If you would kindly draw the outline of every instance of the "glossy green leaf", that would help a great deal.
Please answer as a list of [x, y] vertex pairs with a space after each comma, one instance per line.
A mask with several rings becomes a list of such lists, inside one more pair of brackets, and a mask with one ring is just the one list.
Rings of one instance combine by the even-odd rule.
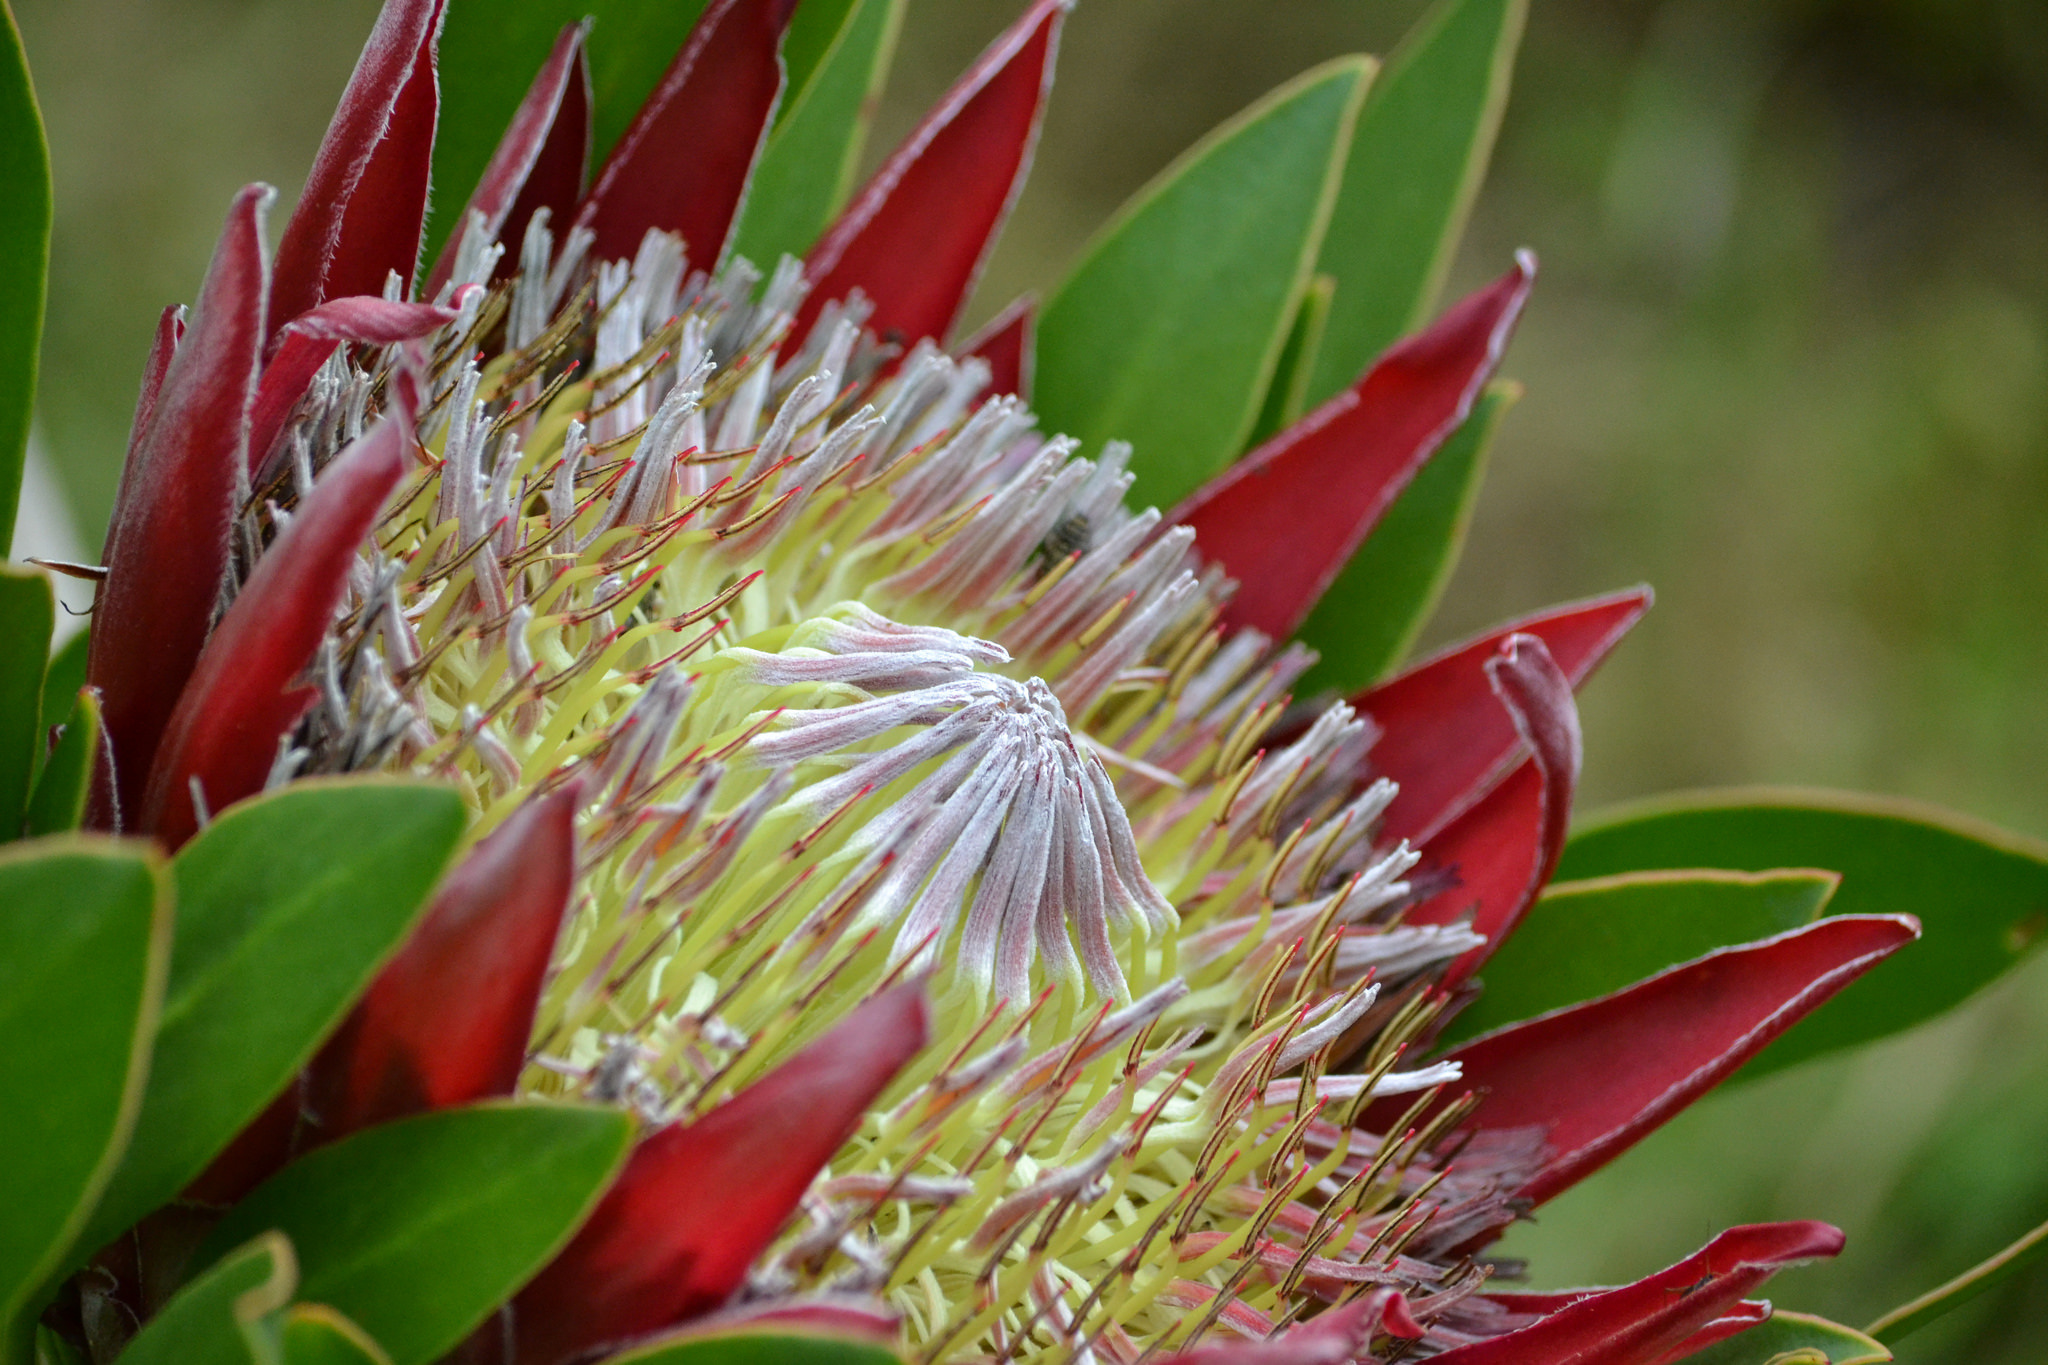
[[1677, 964], [1693, 960], [1721, 947], [1764, 939], [1811, 922], [1820, 913], [1840, 879], [1832, 872], [1781, 870], [1755, 874], [1712, 870], [1635, 873], [1568, 883], [1553, 883], [1482, 969], [1484, 992], [1445, 1032], [1446, 1041], [1462, 1040], [1513, 1022], [1610, 993]]
[[140, 1105], [153, 1031], [162, 1002], [172, 934], [171, 881], [166, 862], [150, 846], [97, 837], [70, 836], [15, 845], [0, 853], [0, 1039], [0, 1094], [9, 1097], [0, 1124], [0, 1166], [9, 1192], [0, 1225], [0, 1346], [12, 1360], [33, 1326], [42, 1288], [60, 1268], [120, 1157]]
[[1135, 501], [1169, 506], [1230, 463], [1244, 447], [1273, 376], [1323, 236], [1358, 110], [1375, 68], [1368, 58], [1351, 57], [1324, 64], [1279, 88], [1205, 137], [1118, 211], [1045, 305], [1038, 324], [1034, 403], [1047, 429], [1066, 432], [1091, 447], [1117, 437], [1134, 443]]
[[290, 1301], [297, 1278], [291, 1244], [278, 1234], [267, 1234], [242, 1247], [180, 1290], [129, 1344], [119, 1357], [123, 1365], [247, 1365], [273, 1353], [260, 1349], [275, 1332], [274, 1316]]
[[734, 250], [767, 269], [785, 253], [801, 257], [811, 247], [852, 193], [865, 141], [894, 50], [906, 0], [805, 0], [796, 13], [784, 48], [789, 67], [789, 85], [779, 117], [756, 168], [739, 221]]
[[656, 1341], [608, 1359], [607, 1365], [901, 1365], [897, 1353], [869, 1341], [812, 1333], [751, 1329], [716, 1333], [684, 1334], [666, 1341]]
[[439, 50], [441, 109], [434, 151], [434, 202], [447, 209], [431, 221], [424, 259], [434, 259], [512, 116], [562, 28], [589, 15], [596, 20], [587, 48], [593, 95], [593, 166], [603, 160], [672, 61], [706, 4], [701, 0], [450, 0]]
[[0, 552], [11, 546], [34, 398], [45, 300], [52, 207], [49, 161], [41, 117], [20, 36], [10, 8], [0, 4], [0, 105], [0, 215]]
[[1884, 1315], [1866, 1329], [1869, 1334], [1889, 1346], [1972, 1299], [2048, 1254], [2048, 1223], [2043, 1223], [1990, 1257], [1943, 1284]]
[[34, 1365], [91, 1365], [86, 1356], [57, 1333], [44, 1325], [38, 1324], [35, 1332], [33, 1354]]
[[1598, 813], [1584, 822], [1566, 847], [1556, 877], [1573, 880], [1645, 869], [1715, 866], [1755, 871], [1778, 867], [1821, 867], [1841, 872], [1843, 883], [1827, 909], [1834, 914], [1908, 913], [1921, 917], [1925, 937], [1864, 976], [1759, 1055], [1742, 1073], [1752, 1077], [1822, 1053], [1896, 1032], [1947, 1010], [2014, 964], [2048, 932], [2048, 846], [1944, 811], [1903, 801], [1836, 793], [1775, 789], [1731, 789], [1668, 797]]
[[334, 779], [305, 781], [228, 809], [179, 853], [173, 864], [179, 910], [172, 965], [150, 1079], [133, 1141], [84, 1240], [96, 1246], [175, 1194], [285, 1086], [409, 932], [464, 826], [464, 806], [452, 789], [405, 781]]
[[1441, 0], [1392, 54], [1361, 115], [1317, 269], [1338, 279], [1333, 311], [1307, 392], [1310, 403], [1320, 402], [1352, 383], [1387, 346], [1424, 323], [1433, 310], [1482, 179], [1506, 100], [1512, 66], [1524, 22], [1528, 0]]
[[1521, 386], [1510, 381], [1490, 384], [1466, 420], [1410, 482], [1313, 609], [1298, 635], [1322, 655], [1300, 684], [1304, 696], [1322, 688], [1350, 695], [1396, 670], [1435, 608], [1460, 554], [1484, 474], [1489, 447], [1504, 414], [1520, 398]]
[[1333, 277], [1326, 275], [1311, 276], [1298, 303], [1282, 351], [1246, 448], [1251, 450], [1290, 425], [1304, 413], [1309, 382], [1336, 285]]
[[1849, 1327], [1809, 1314], [1776, 1310], [1768, 1320], [1684, 1358], [1688, 1365], [1764, 1365], [1787, 1353], [1813, 1352], [1804, 1358], [1818, 1365], [1878, 1365], [1893, 1358], [1882, 1344]]
[[633, 1123], [623, 1111], [605, 1107], [503, 1102], [432, 1113], [368, 1129], [296, 1160], [242, 1201], [201, 1247], [199, 1263], [262, 1229], [276, 1228], [289, 1236], [299, 1256], [304, 1297], [333, 1305], [363, 1327], [398, 1365], [425, 1365], [455, 1346], [541, 1267], [566, 1242], [615, 1173], [630, 1145]]
[[41, 714], [47, 718], [68, 714], [80, 687], [85, 685], [90, 633], [82, 629], [51, 653], [44, 674]]
[[19, 837], [37, 765], [37, 750], [42, 738], [41, 705], [45, 661], [54, 624], [55, 596], [48, 576], [40, 570], [0, 564], [0, 842]]
[[390, 1358], [370, 1336], [338, 1311], [325, 1304], [295, 1304], [285, 1313], [280, 1338], [280, 1354], [284, 1365], [390, 1365]]
[[80, 688], [64, 723], [63, 733], [41, 769], [26, 815], [26, 831], [31, 837], [74, 830], [81, 824], [89, 786], [93, 758], [99, 747], [101, 734], [101, 713], [96, 691]]

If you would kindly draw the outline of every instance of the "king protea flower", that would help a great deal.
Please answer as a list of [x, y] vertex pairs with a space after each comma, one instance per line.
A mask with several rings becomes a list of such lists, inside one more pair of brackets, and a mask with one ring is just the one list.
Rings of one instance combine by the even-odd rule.
[[1029, 304], [977, 339], [954, 339], [961, 309], [1029, 160], [1066, 4], [1036, 0], [876, 173], [804, 261], [748, 262], [726, 247], [781, 86], [776, 0], [715, 0], [626, 136], [586, 181], [591, 105], [581, 26], [563, 31], [433, 269], [416, 278], [435, 118], [440, 0], [388, 0], [273, 258], [265, 247], [266, 187], [237, 195], [192, 318], [166, 312], [147, 366], [90, 644], [106, 724], [89, 823], [180, 846], [236, 801], [326, 773], [412, 774], [456, 786], [471, 812], [467, 850], [414, 934], [291, 1091], [187, 1193], [228, 1205], [294, 1155], [403, 1116], [499, 1096], [591, 1099], [638, 1115], [638, 1146], [581, 1228], [470, 1347], [528, 1365], [574, 1361], [708, 1316], [880, 1335], [922, 1360], [1334, 1362], [1433, 1357], [1455, 1365], [1670, 1362], [1768, 1315], [1745, 1296], [1779, 1266], [1836, 1251], [1835, 1230], [1804, 1223], [1737, 1228], [1639, 1285], [1558, 1295], [1515, 1293], [1487, 1249], [1509, 1223], [1611, 1159], [1917, 932], [1902, 917], [1836, 916], [1433, 1055], [1432, 1039], [1556, 866], [1581, 761], [1573, 690], [1649, 604], [1636, 590], [1522, 619], [1347, 700], [1292, 695], [1313, 655], [1287, 639], [1409, 478], [1466, 416], [1497, 363], [1534, 280], [1530, 256], [1379, 359], [1357, 382], [1167, 512], [1128, 505], [1130, 448], [1085, 449], [1038, 424], [1026, 398]]

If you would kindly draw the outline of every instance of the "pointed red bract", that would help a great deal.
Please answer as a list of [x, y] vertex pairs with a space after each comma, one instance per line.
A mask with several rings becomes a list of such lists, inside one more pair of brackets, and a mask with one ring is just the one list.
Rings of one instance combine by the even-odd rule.
[[545, 206], [557, 222], [563, 222], [581, 199], [591, 140], [591, 99], [586, 44], [590, 20], [565, 26], [501, 139], [463, 211], [455, 218], [448, 239], [422, 293], [434, 299], [451, 276], [456, 254], [472, 215], [481, 215], [490, 238], [495, 241], [508, 232], [513, 236], [499, 272], [507, 275], [517, 264], [519, 240], [535, 210]]
[[1562, 606], [1503, 625], [1481, 637], [1456, 645], [1351, 700], [1383, 730], [1369, 754], [1374, 774], [1392, 778], [1400, 787], [1381, 824], [1381, 838], [1426, 841], [1491, 788], [1517, 759], [1518, 735], [1493, 693], [1483, 665], [1511, 634], [1539, 636], [1575, 690], [1650, 607], [1653, 595], [1646, 586]]
[[996, 395], [1015, 395], [1029, 400], [1033, 377], [1037, 300], [1036, 295], [1026, 294], [1009, 305], [976, 334], [960, 344], [957, 352], [963, 356], [978, 356], [991, 366], [989, 393]]
[[[203, 285], [196, 320], [165, 365], [144, 432], [132, 443], [102, 558], [109, 572], [97, 595], [86, 680], [101, 691], [104, 729], [114, 761], [111, 783], [96, 780], [88, 816], [89, 827], [107, 829], [133, 821], [167, 721], [205, 643], [227, 565], [236, 481], [246, 466], [247, 425], [260, 363], [268, 273], [263, 240], [264, 215], [273, 191], [257, 184], [238, 193]], [[153, 372], [161, 356], [168, 318], [149, 363]]]
[[371, 295], [331, 299], [288, 323], [277, 340], [273, 356], [263, 370], [251, 413], [248, 458], [252, 479], [257, 479], [284, 424], [322, 364], [344, 343], [385, 345], [422, 338], [457, 317], [456, 310], [427, 304], [389, 301]]
[[1484, 672], [1522, 742], [1533, 751], [1529, 760], [1422, 848], [1424, 868], [1456, 875], [1457, 883], [1408, 913], [1408, 923], [1443, 924], [1470, 914], [1472, 928], [1488, 941], [1453, 962], [1443, 982], [1452, 988], [1469, 977], [1508, 936], [1553, 874], [1567, 835], [1570, 809], [1582, 761], [1581, 736], [1570, 683], [1538, 636], [1513, 633], [1484, 664]]
[[1211, 480], [1170, 513], [1167, 522], [1192, 526], [1204, 557], [1219, 563], [1239, 583], [1221, 618], [1227, 626], [1253, 628], [1280, 640], [1292, 635], [1403, 489], [1468, 414], [1503, 352], [1535, 278], [1534, 256], [1522, 251], [1513, 270], [1487, 288], [1457, 303], [1428, 329], [1391, 347], [1352, 388], [1340, 393]]
[[564, 789], [523, 805], [470, 853], [443, 881], [421, 923], [325, 1047], [311, 1068], [306, 1097], [322, 1143], [391, 1119], [512, 1093], [525, 1059], [539, 997], [559, 928], [571, 901], [574, 879], [576, 790]]
[[793, 336], [805, 336], [824, 303], [861, 289], [875, 305], [868, 324], [880, 336], [907, 346], [926, 336], [943, 343], [949, 335], [1028, 171], [1052, 75], [1061, 24], [1073, 0], [1038, 0], [1017, 23], [995, 40], [871, 178], [808, 255], [805, 270], [812, 289], [797, 316]]
[[861, 1116], [905, 1063], [925, 1045], [928, 1024], [920, 986], [895, 987], [862, 1005], [825, 1035], [694, 1124], [670, 1126], [646, 1138], [570, 1244], [514, 1301], [515, 1365], [555, 1365], [599, 1345], [664, 1329], [719, 1307], [740, 1284], [748, 1266], [779, 1230], [818, 1171], [859, 1125]]
[[1771, 1317], [1773, 1308], [1769, 1301], [1742, 1300], [1732, 1305], [1728, 1311], [1699, 1328], [1669, 1352], [1657, 1359], [1654, 1365], [1670, 1365], [1693, 1355], [1716, 1343], [1759, 1325]]
[[329, 298], [361, 294], [382, 295], [387, 274], [395, 269], [409, 290], [417, 261], [427, 202], [438, 98], [434, 60], [446, 0], [386, 0], [321, 144], [305, 186], [280, 241], [269, 318], [270, 333]]
[[[171, 361], [183, 337], [186, 325], [186, 310], [181, 304], [164, 308], [153, 338], [139, 389], [137, 407], [128, 444], [128, 459], [133, 460], [136, 446], [146, 432]], [[117, 491], [117, 504], [121, 500]]]
[[335, 459], [260, 560], [207, 643], [167, 725], [143, 801], [138, 827], [174, 850], [199, 828], [192, 795], [195, 784], [212, 812], [261, 790], [276, 756], [278, 744], [318, 694], [300, 681], [332, 621], [360, 547], [408, 464], [411, 415], [403, 403]]
[[779, 100], [784, 79], [778, 44], [793, 7], [784, 0], [711, 0], [663, 78], [600, 169], [576, 221], [596, 233], [592, 249], [600, 259], [632, 257], [647, 229], [658, 228], [681, 235], [692, 264], [708, 270], [718, 265]]
[[[1834, 916], [1760, 942], [1725, 948], [1658, 974], [1621, 991], [1497, 1030], [1462, 1045], [1446, 1056], [1462, 1065], [1464, 1087], [1485, 1093], [1472, 1121], [1481, 1128], [1543, 1127], [1546, 1131], [1545, 1161], [1520, 1194], [1536, 1202], [1547, 1200], [1617, 1156], [1719, 1082], [1813, 1009], [1918, 935], [1918, 923], [1909, 916]], [[1399, 1106], [1392, 1099], [1367, 1111], [1365, 1126], [1394, 1122]]]
[[1838, 1229], [1811, 1221], [1739, 1226], [1719, 1235], [1699, 1252], [1633, 1285], [1586, 1294], [1532, 1325], [1479, 1342], [1456, 1347], [1432, 1359], [1445, 1365], [1660, 1365], [1702, 1329], [1721, 1318], [1750, 1291], [1785, 1266], [1837, 1254], [1843, 1242]]

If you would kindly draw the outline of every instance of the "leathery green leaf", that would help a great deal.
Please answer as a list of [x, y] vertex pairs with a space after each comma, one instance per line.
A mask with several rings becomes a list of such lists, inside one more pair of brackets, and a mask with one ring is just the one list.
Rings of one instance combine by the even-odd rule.
[[1038, 327], [1034, 404], [1047, 426], [1093, 445], [1118, 437], [1134, 444], [1135, 500], [1168, 506], [1230, 463], [1244, 447], [1269, 386], [1321, 243], [1358, 110], [1375, 68], [1368, 57], [1348, 57], [1317, 67], [1269, 94], [1197, 143], [1130, 200], [1105, 226], [1043, 308]]
[[1246, 448], [1255, 448], [1293, 423], [1305, 412], [1308, 383], [1327, 320], [1335, 286], [1335, 278], [1325, 275], [1312, 275], [1296, 308], [1282, 352]]
[[433, 152], [435, 203], [447, 209], [431, 221], [424, 259], [434, 259], [514, 113], [562, 28], [587, 16], [595, 19], [587, 50], [592, 83], [594, 163], [601, 162], [660, 79], [704, 9], [703, 0], [450, 0], [439, 48], [440, 118]]
[[1766, 1365], [1788, 1355], [1801, 1365], [1873, 1365], [1892, 1360], [1891, 1352], [1865, 1334], [1815, 1315], [1777, 1310], [1764, 1322], [1686, 1357], [1687, 1365]]
[[26, 832], [31, 837], [74, 830], [80, 825], [88, 792], [93, 758], [99, 749], [101, 734], [101, 713], [96, 690], [80, 688], [66, 719], [61, 737], [44, 764], [33, 793], [25, 819]]
[[293, 1249], [285, 1237], [268, 1232], [244, 1246], [181, 1289], [126, 1347], [119, 1358], [126, 1365], [250, 1365], [251, 1360], [274, 1359], [275, 1315], [290, 1302], [297, 1280]]
[[326, 1304], [295, 1304], [285, 1312], [280, 1337], [280, 1352], [284, 1365], [390, 1365], [390, 1358], [370, 1336], [339, 1312]]
[[79, 631], [51, 653], [44, 674], [41, 710], [42, 716], [53, 718], [67, 713], [85, 680], [89, 645], [89, 631]]
[[142, 1095], [154, 1028], [162, 1002], [172, 935], [171, 883], [167, 862], [149, 846], [93, 836], [69, 836], [16, 844], [0, 854], [0, 1034], [11, 1041], [0, 1053], [0, 1092], [11, 1097], [6, 1122], [0, 1125], [0, 1169], [7, 1172], [7, 1212], [0, 1220], [0, 1351], [17, 1360], [29, 1341], [44, 1285], [58, 1272], [127, 1142]]
[[573, 1233], [625, 1158], [634, 1125], [624, 1111], [598, 1106], [500, 1102], [432, 1113], [374, 1127], [315, 1151], [287, 1167], [237, 1205], [201, 1248], [199, 1262], [266, 1228], [288, 1235], [299, 1255], [303, 1296], [334, 1306], [363, 1328], [398, 1365], [424, 1365], [450, 1350], [548, 1261]]
[[1869, 1335], [1888, 1345], [1894, 1344], [2048, 1254], [2048, 1223], [2043, 1223], [1990, 1257], [1943, 1284], [1884, 1315], [1866, 1329]]
[[54, 623], [55, 596], [47, 575], [38, 570], [9, 565], [0, 566], [0, 841], [19, 838], [42, 743], [41, 703], [46, 659]]
[[737, 230], [735, 252], [769, 268], [785, 253], [800, 257], [808, 251], [851, 194], [864, 145], [896, 43], [906, 0], [803, 0], [784, 43], [790, 78], [782, 109], [752, 178]]
[[9, 6], [0, 5], [0, 106], [0, 183], [7, 191], [0, 198], [0, 551], [11, 545], [35, 391], [45, 301], [52, 206], [49, 160], [41, 117], [19, 31]]
[[1484, 174], [1507, 96], [1513, 61], [1525, 20], [1527, 0], [1441, 0], [1391, 55], [1361, 114], [1317, 269], [1338, 279], [1332, 314], [1308, 389], [1309, 402], [1320, 402], [1352, 383], [1387, 346], [1424, 323], [1435, 306]]
[[867, 1341], [817, 1334], [755, 1328], [721, 1332], [685, 1333], [666, 1341], [656, 1341], [611, 1358], [607, 1365], [898, 1365], [900, 1358], [894, 1351]]
[[307, 780], [229, 808], [182, 850], [172, 864], [179, 912], [171, 970], [152, 1068], [135, 1135], [84, 1240], [95, 1247], [175, 1194], [285, 1086], [409, 932], [464, 827], [464, 807], [454, 790], [414, 782], [351, 778]]
[[1759, 1055], [1742, 1073], [1752, 1077], [1825, 1052], [1891, 1034], [1939, 1014], [2013, 966], [2048, 933], [2048, 846], [1945, 811], [1901, 800], [1790, 789], [1731, 789], [1678, 795], [1601, 812], [1582, 823], [1567, 846], [1555, 876], [1569, 881], [1640, 870], [1711, 865], [1754, 871], [1778, 867], [1822, 867], [1840, 872], [1842, 885], [1827, 909], [1832, 914], [1908, 913], [1921, 917], [1924, 938], [1872, 970]]
[[1445, 1032], [1451, 1042], [1616, 991], [1655, 973], [1729, 945], [1764, 939], [1808, 923], [1818, 916], [1841, 879], [1835, 873], [1800, 869], [1750, 873], [1710, 870], [1642, 872], [1564, 883], [1553, 882], [1482, 970], [1485, 991]]
[[1488, 386], [1464, 423], [1414, 476], [1311, 612], [1298, 635], [1322, 656], [1302, 680], [1303, 695], [1326, 688], [1348, 695], [1392, 673], [1402, 661], [1436, 607], [1461, 552], [1485, 470], [1489, 448], [1504, 414], [1521, 397], [1521, 385], [1501, 380]]

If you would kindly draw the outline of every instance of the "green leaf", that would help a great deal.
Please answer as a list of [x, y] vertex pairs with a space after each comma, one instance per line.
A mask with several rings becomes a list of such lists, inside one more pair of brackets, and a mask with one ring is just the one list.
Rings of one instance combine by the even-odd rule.
[[1831, 871], [1781, 870], [1755, 874], [1714, 870], [1645, 872], [1551, 885], [1481, 972], [1485, 991], [1445, 1032], [1446, 1041], [1454, 1041], [1616, 991], [1653, 974], [1725, 946], [1767, 938], [1811, 922], [1819, 915], [1840, 880]]
[[1461, 426], [1411, 480], [1311, 612], [1298, 635], [1322, 655], [1302, 681], [1303, 695], [1326, 689], [1349, 695], [1391, 673], [1401, 662], [1433, 612], [1462, 549], [1485, 470], [1489, 447], [1504, 414], [1521, 397], [1521, 386], [1509, 381], [1491, 384]]
[[291, 1300], [297, 1277], [292, 1248], [284, 1237], [267, 1233], [244, 1246], [180, 1290], [119, 1355], [122, 1365], [248, 1365], [272, 1353], [263, 1349], [276, 1328], [272, 1317]]
[[199, 1264], [262, 1229], [278, 1229], [290, 1238], [300, 1258], [303, 1296], [331, 1304], [363, 1327], [398, 1365], [424, 1365], [451, 1349], [547, 1262], [574, 1232], [622, 1162], [632, 1139], [632, 1120], [619, 1109], [536, 1102], [502, 1102], [437, 1112], [371, 1128], [302, 1157], [244, 1199], [208, 1238], [198, 1257]]
[[45, 661], [54, 624], [55, 596], [46, 573], [9, 564], [0, 567], [0, 841], [19, 838], [36, 768], [37, 751], [42, 738], [41, 705]]
[[1768, 1320], [1686, 1357], [1687, 1365], [1763, 1365], [1789, 1353], [1794, 1361], [1812, 1361], [1816, 1365], [1873, 1365], [1893, 1359], [1882, 1344], [1855, 1330], [1816, 1316], [1776, 1309]]
[[93, 759], [100, 746], [101, 714], [97, 691], [80, 687], [58, 743], [44, 765], [33, 792], [25, 822], [28, 835], [37, 836], [74, 830], [81, 824], [88, 793]]
[[133, 1142], [83, 1240], [95, 1247], [178, 1192], [289, 1082], [407, 934], [463, 829], [465, 807], [452, 789], [393, 780], [333, 779], [305, 781], [230, 808], [181, 851], [173, 863], [179, 911], [171, 971], [150, 1078]]
[[1732, 789], [1666, 797], [1597, 814], [1584, 822], [1567, 846], [1556, 875], [1568, 881], [1646, 869], [1716, 866], [1755, 871], [1778, 867], [1826, 867], [1843, 874], [1830, 914], [1908, 913], [1921, 917], [1925, 936], [1851, 985], [1765, 1051], [1741, 1073], [1752, 1077], [1819, 1054], [1900, 1031], [1946, 1010], [2009, 968], [2048, 932], [2048, 846], [1944, 811], [1895, 799], [1781, 789]]
[[1931, 1322], [1958, 1307], [2048, 1254], [2048, 1223], [2042, 1223], [2000, 1251], [1947, 1282], [1882, 1316], [1866, 1329], [1869, 1335], [1890, 1346]]
[[92, 1365], [85, 1356], [68, 1341], [45, 1325], [38, 1324], [35, 1331], [33, 1365]]
[[587, 16], [596, 18], [587, 49], [593, 93], [593, 170], [604, 158], [663, 75], [706, 5], [702, 0], [451, 0], [439, 46], [440, 116], [433, 156], [436, 205], [446, 208], [430, 222], [426, 259], [433, 259], [481, 175], [507, 125], [562, 28]]
[[864, 144], [891, 61], [904, 9], [904, 0], [806, 0], [797, 11], [783, 49], [789, 66], [789, 85], [781, 111], [750, 184], [735, 238], [735, 252], [769, 268], [785, 253], [801, 257], [813, 245], [852, 193]]
[[0, 1094], [9, 1097], [0, 1127], [0, 1171], [6, 1172], [6, 1213], [0, 1220], [0, 1351], [16, 1360], [27, 1343], [45, 1284], [58, 1272], [128, 1141], [143, 1092], [153, 1030], [162, 1003], [172, 935], [171, 884], [168, 866], [150, 846], [96, 837], [73, 836], [14, 845], [0, 854], [0, 1039]]
[[1361, 114], [1317, 267], [1338, 280], [1333, 310], [1307, 391], [1310, 403], [1320, 402], [1347, 386], [1393, 341], [1421, 325], [1433, 310], [1482, 179], [1506, 100], [1513, 61], [1524, 23], [1527, 0], [1441, 0], [1392, 53]]
[[85, 685], [90, 639], [90, 631], [79, 631], [51, 654], [44, 675], [41, 714], [46, 717], [53, 717], [69, 711], [80, 688]]
[[1066, 432], [1093, 447], [1117, 437], [1135, 444], [1136, 501], [1169, 506], [1230, 463], [1243, 448], [1270, 384], [1323, 236], [1359, 107], [1375, 67], [1368, 57], [1347, 57], [1315, 68], [1274, 91], [1199, 141], [1120, 209], [1046, 304], [1039, 320], [1034, 403], [1048, 429]]
[[1308, 384], [1336, 285], [1333, 277], [1326, 275], [1311, 276], [1298, 303], [1282, 352], [1247, 444], [1247, 449], [1255, 448], [1293, 423], [1305, 412]]
[[390, 1365], [390, 1358], [369, 1335], [339, 1312], [325, 1304], [296, 1304], [286, 1311], [281, 1334], [281, 1354], [284, 1365]]
[[662, 1341], [657, 1341], [607, 1359], [606, 1365], [901, 1365], [898, 1353], [868, 1341], [821, 1334], [761, 1328], [720, 1332], [686, 1332]]
[[45, 301], [52, 206], [49, 161], [42, 121], [19, 32], [9, 6], [0, 5], [0, 124], [0, 182], [7, 190], [0, 198], [0, 553], [11, 546], [34, 397]]

